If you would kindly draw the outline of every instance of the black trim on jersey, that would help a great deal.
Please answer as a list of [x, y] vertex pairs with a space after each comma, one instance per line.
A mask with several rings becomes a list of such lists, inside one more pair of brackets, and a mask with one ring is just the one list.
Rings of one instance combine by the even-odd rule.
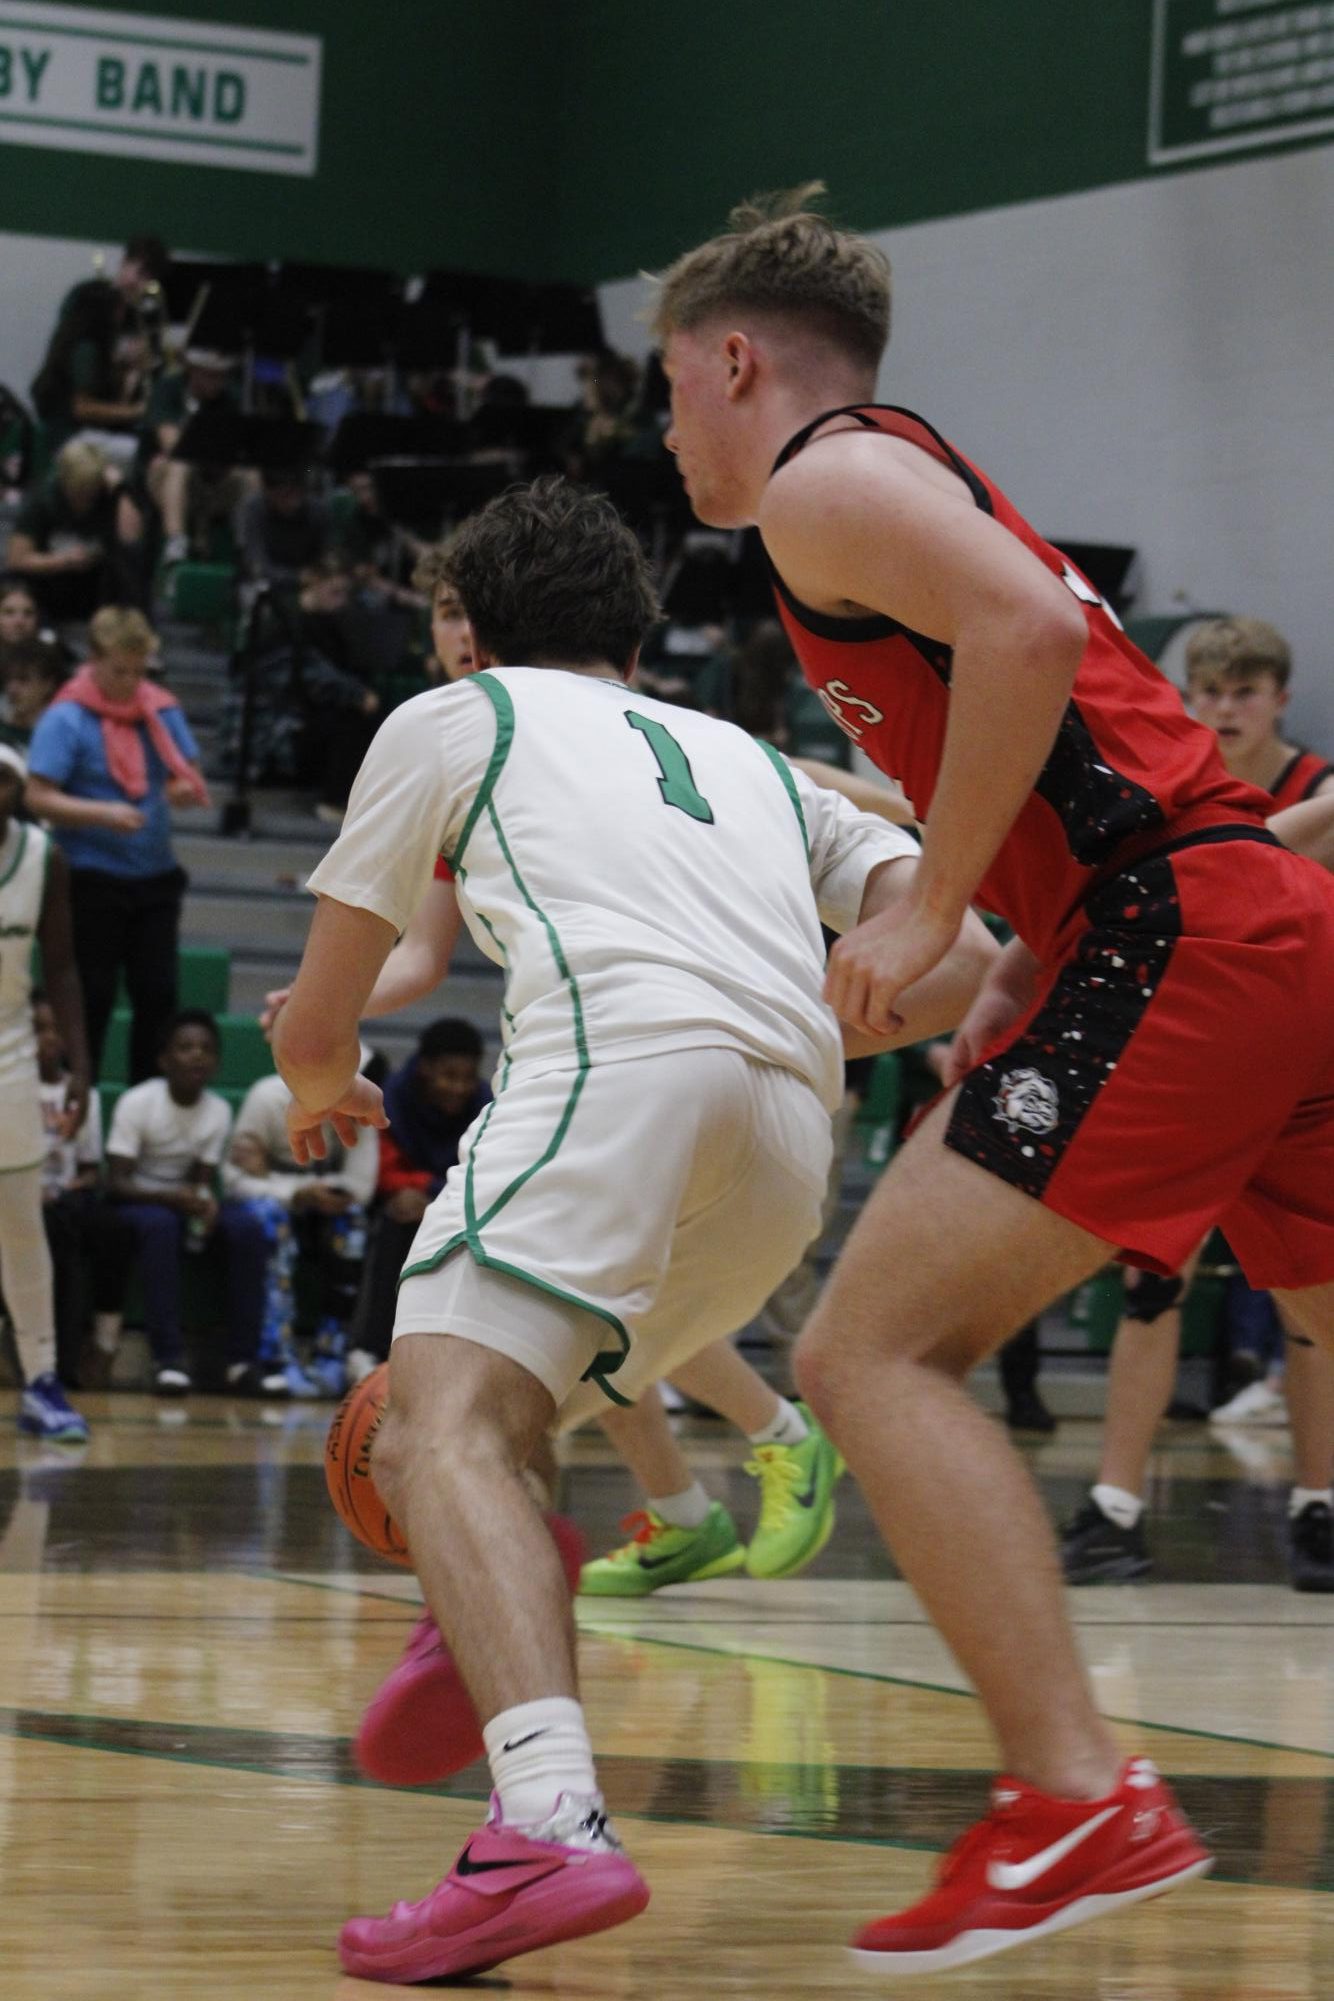
[[[795, 621], [815, 636], [856, 645], [899, 636], [910, 642], [945, 685], [949, 684], [952, 649], [946, 644], [883, 614], [844, 618], [811, 609], [794, 596], [764, 549], [765, 559], [774, 588]], [[876, 409], [903, 416], [920, 427], [940, 446], [951, 467], [967, 484], [977, 506], [989, 515], [994, 514], [991, 497], [982, 481], [933, 426], [905, 406], [862, 404], [827, 411], [803, 427], [785, 445], [774, 462], [771, 477], [802, 450], [817, 430], [838, 416], [851, 417], [870, 433], [879, 431], [867, 412]]]
[[[977, 473], [965, 462], [948, 442], [927, 420], [905, 406], [866, 403], [829, 410], [808, 423], [791, 438], [778, 454], [771, 471], [771, 477], [802, 449], [821, 426], [840, 416], [851, 416], [870, 432], [879, 429], [865, 413], [872, 410], [881, 410], [904, 417], [918, 425], [940, 446], [950, 465], [968, 486], [978, 507], [988, 514], [995, 514], [989, 492]], [[891, 436], [895, 433], [880, 433]]]
[[1306, 803], [1313, 797], [1316, 790], [1326, 779], [1334, 775], [1334, 765], [1326, 764], [1314, 773], [1306, 786], [1303, 790], [1297, 803]]
[[[1089, 921], [1038, 1013], [1013, 1043], [964, 1078], [944, 1138], [949, 1148], [1039, 1201], [1149, 1010], [1167, 972], [1183, 922], [1172, 863], [1162, 852], [1137, 862], [1097, 888], [1085, 903]], [[1219, 835], [1248, 837], [1261, 830], [1210, 830], [1171, 845], [1184, 846]]]

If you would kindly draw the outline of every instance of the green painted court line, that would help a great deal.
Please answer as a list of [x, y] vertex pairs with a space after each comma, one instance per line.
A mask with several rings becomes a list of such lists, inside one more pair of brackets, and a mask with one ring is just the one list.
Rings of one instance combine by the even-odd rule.
[[[649, 1636], [580, 1619], [579, 1630], [604, 1639], [619, 1639], [626, 1643], [669, 1648], [742, 1661], [749, 1660], [909, 1689], [917, 1689], [977, 1704], [978, 1698], [972, 1691], [869, 1669], [833, 1666], [748, 1650]], [[1334, 1764], [1334, 1752], [1180, 1725], [1156, 1723], [1135, 1717], [1111, 1716], [1106, 1720], [1136, 1729], [1319, 1759]], [[393, 1601], [420, 1617], [419, 1601], [397, 1599], [390, 1593], [360, 1592], [353, 1586], [320, 1582], [279, 1573], [258, 1570], [244, 1573], [308, 1588]]]

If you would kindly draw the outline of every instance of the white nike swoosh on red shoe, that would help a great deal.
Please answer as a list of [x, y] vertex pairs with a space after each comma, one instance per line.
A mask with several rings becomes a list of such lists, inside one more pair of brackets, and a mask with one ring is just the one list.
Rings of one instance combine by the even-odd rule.
[[1027, 1888], [1055, 1866], [1124, 1808], [1118, 1804], [1104, 1810], [1046, 1848], [1018, 1863], [1008, 1864], [996, 1861], [987, 1865], [987, 1880], [994, 1889], [1004, 1892], [1018, 1891]]

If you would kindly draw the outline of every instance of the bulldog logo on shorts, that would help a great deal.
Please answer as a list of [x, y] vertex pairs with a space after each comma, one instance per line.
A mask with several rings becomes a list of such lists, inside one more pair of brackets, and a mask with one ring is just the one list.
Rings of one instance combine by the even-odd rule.
[[1013, 1133], [1021, 1130], [1036, 1135], [1044, 1135], [1054, 1130], [1059, 1120], [1059, 1102], [1055, 1086], [1036, 1069], [1024, 1068], [1006, 1073], [1002, 1078], [994, 1100], [995, 1116]]

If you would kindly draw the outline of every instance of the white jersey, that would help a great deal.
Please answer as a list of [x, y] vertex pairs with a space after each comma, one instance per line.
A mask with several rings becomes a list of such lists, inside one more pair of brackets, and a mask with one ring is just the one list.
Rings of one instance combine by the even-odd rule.
[[31, 960], [42, 913], [50, 837], [35, 825], [12, 821], [0, 846], [0, 1092], [8, 1096], [18, 1090], [35, 1092], [37, 1083], [37, 1055], [31, 1005]]
[[824, 955], [820, 921], [842, 931], [856, 921], [868, 872], [880, 863], [918, 853], [911, 836], [811, 783], [766, 746], [729, 724], [655, 701], [616, 682], [553, 668], [504, 668], [421, 695], [395, 711], [378, 731], [354, 787], [342, 833], [309, 880], [311, 889], [406, 928], [442, 855], [456, 874], [461, 912], [479, 947], [507, 971], [504, 1038], [508, 1064], [566, 1070], [692, 1047], [731, 1048], [804, 1077], [831, 1110], [842, 1095], [841, 1035], [822, 994]]

